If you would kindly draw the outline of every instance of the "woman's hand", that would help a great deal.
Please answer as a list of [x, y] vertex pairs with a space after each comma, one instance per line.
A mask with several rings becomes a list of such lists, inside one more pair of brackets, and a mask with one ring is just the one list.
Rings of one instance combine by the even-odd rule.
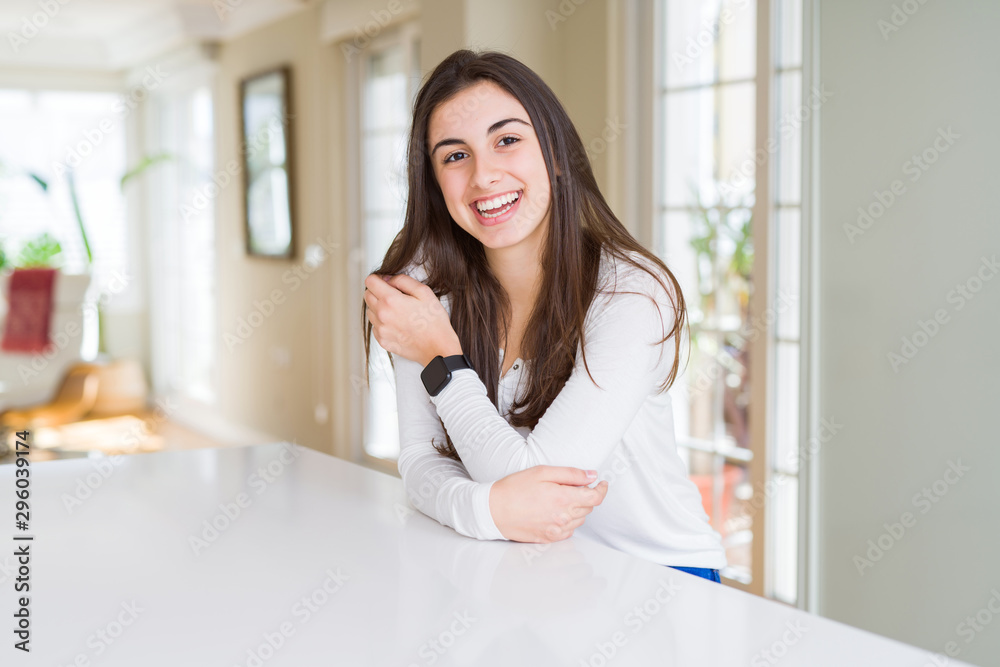
[[606, 497], [608, 482], [603, 480], [595, 489], [586, 487], [595, 480], [587, 478], [585, 470], [570, 467], [536, 466], [507, 476], [496, 481], [490, 489], [489, 507], [495, 524], [505, 538], [516, 542], [549, 543], [566, 539], [584, 522], [585, 518]]
[[461, 344], [450, 322], [449, 315], [431, 288], [407, 275], [400, 274], [387, 278], [371, 273], [365, 280], [366, 291], [364, 296], [367, 306], [367, 315], [373, 326], [373, 333], [380, 346], [388, 352], [399, 355], [425, 366], [436, 356], [462, 354]]

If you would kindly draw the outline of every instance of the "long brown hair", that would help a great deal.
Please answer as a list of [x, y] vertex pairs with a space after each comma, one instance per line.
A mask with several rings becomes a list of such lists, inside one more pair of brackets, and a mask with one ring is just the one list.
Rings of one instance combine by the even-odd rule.
[[[509, 298], [489, 267], [483, 245], [452, 220], [433, 171], [427, 144], [431, 112], [460, 92], [482, 81], [492, 82], [517, 99], [525, 109], [536, 132], [549, 177], [551, 191], [549, 224], [541, 259], [543, 281], [520, 346], [521, 358], [531, 360], [524, 400], [512, 403], [508, 423], [533, 429], [573, 372], [578, 344], [584, 349], [584, 322], [597, 290], [602, 250], [649, 273], [670, 296], [675, 315], [674, 324], [661, 344], [674, 337], [674, 363], [659, 392], [667, 391], [678, 375], [681, 332], [686, 323], [686, 307], [678, 282], [663, 262], [638, 242], [614, 215], [600, 192], [581, 139], [558, 98], [536, 73], [514, 58], [500, 52], [458, 50], [441, 62], [424, 82], [415, 100], [408, 146], [408, 196], [404, 224], [392, 242], [376, 274], [394, 275], [421, 261], [427, 272], [426, 282], [438, 297], [451, 294], [450, 320], [463, 349], [487, 389], [490, 401], [496, 406], [500, 371], [499, 350], [502, 331], [507, 331], [511, 318]], [[362, 303], [366, 382], [369, 377], [371, 324]], [[433, 445], [443, 455], [461, 461], [446, 432], [446, 443]], [[629, 250], [641, 255], [660, 271], [651, 270], [627, 256]], [[660, 276], [666, 276], [673, 289], [667, 289]]]

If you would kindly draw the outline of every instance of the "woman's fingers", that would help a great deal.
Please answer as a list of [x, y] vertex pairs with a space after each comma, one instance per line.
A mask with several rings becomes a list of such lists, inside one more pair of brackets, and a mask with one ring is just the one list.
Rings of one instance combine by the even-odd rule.
[[373, 273], [368, 275], [363, 284], [379, 299], [385, 298], [386, 296], [398, 291], [381, 276]]
[[425, 296], [430, 289], [428, 286], [406, 274], [397, 274], [388, 278], [388, 283], [395, 288], [400, 291], [411, 296], [418, 298]]
[[546, 533], [547, 541], [554, 542], [561, 541], [572, 536], [573, 532], [585, 523], [585, 516], [582, 516], [568, 521], [562, 520], [556, 524], [549, 527]]
[[585, 470], [573, 467], [541, 465], [531, 468], [538, 477], [539, 481], [545, 481], [568, 485], [581, 486], [585, 486], [593, 483], [594, 479], [587, 477]]
[[375, 322], [377, 318], [376, 308], [377, 300], [374, 296], [370, 296], [370, 292], [366, 292], [364, 297], [367, 307], [366, 312], [370, 321]]
[[606, 496], [609, 483], [605, 480], [593, 488], [587, 487], [580, 487], [579, 490], [580, 497], [579, 502], [581, 506], [588, 506], [592, 507], [601, 504]]

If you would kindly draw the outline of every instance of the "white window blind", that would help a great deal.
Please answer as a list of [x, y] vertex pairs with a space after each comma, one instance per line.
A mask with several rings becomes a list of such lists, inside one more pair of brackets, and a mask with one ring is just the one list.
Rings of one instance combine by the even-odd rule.
[[[79, 204], [93, 255], [91, 298], [95, 298], [118, 277], [104, 308], [108, 311], [134, 308], [140, 300], [138, 290], [133, 289], [129, 252], [130, 232], [126, 223], [125, 206], [119, 183], [127, 168], [125, 160], [125, 118], [116, 106], [120, 96], [106, 92], [40, 91], [0, 89], [0, 163], [4, 172], [0, 176], [0, 235], [11, 258], [15, 260], [20, 248], [31, 239], [47, 231], [62, 245], [62, 270], [68, 273], [80, 273], [86, 270], [86, 254], [74, 213], [66, 172], [72, 169]], [[25, 172], [34, 173], [49, 183], [47, 194]], [[129, 283], [121, 290], [121, 282]]]
[[[403, 29], [383, 42], [370, 47], [362, 61], [361, 92], [361, 190], [362, 232], [366, 275], [380, 264], [392, 240], [402, 227], [407, 195], [406, 147], [410, 126], [410, 112], [419, 82], [418, 42], [413, 29]], [[397, 459], [399, 452], [394, 376], [386, 353], [372, 335], [371, 346], [370, 387], [365, 401], [364, 448], [368, 455], [383, 459]]]
[[211, 92], [206, 85], [193, 90], [164, 93], [156, 98], [152, 135], [159, 151], [169, 152], [174, 158], [157, 169], [151, 195], [153, 287], [156, 307], [153, 311], [154, 382], [158, 393], [182, 397], [209, 404], [215, 401], [216, 301], [214, 206], [212, 200], [202, 195], [213, 176], [213, 108]]

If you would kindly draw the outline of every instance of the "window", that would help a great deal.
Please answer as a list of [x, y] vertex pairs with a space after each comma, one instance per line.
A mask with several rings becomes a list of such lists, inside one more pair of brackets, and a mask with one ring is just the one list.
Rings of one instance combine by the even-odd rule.
[[[38, 91], [0, 89], [0, 236], [11, 259], [15, 259], [24, 243], [46, 232], [57, 239], [62, 248], [62, 271], [81, 274], [87, 270], [87, 255], [77, 221], [67, 175], [72, 172], [77, 199], [93, 255], [92, 280], [88, 298], [95, 301], [106, 290], [105, 312], [135, 307], [138, 296], [132, 285], [128, 251], [130, 235], [126, 220], [125, 202], [118, 183], [127, 170], [125, 159], [125, 117], [127, 110], [116, 94], [106, 92]], [[86, 318], [82, 354], [91, 359], [97, 352], [96, 318]], [[49, 184], [47, 193], [25, 173], [35, 173]]]
[[768, 444], [769, 480], [765, 493], [770, 489], [767, 521], [769, 539], [767, 565], [768, 595], [792, 604], [798, 603], [799, 503], [800, 418], [801, 294], [803, 195], [802, 161], [803, 123], [820, 99], [814, 98], [804, 103], [802, 92], [803, 68], [803, 0], [776, 0], [772, 5], [775, 16], [771, 23], [775, 28], [771, 78], [774, 91], [775, 117], [770, 124], [770, 135], [782, 139], [771, 163], [771, 252], [774, 256], [772, 297], [775, 322], [770, 331], [770, 343], [774, 348], [771, 371], [774, 376], [774, 399], [769, 416], [774, 422], [773, 436]]
[[[361, 294], [363, 279], [380, 264], [391, 242], [403, 225], [407, 196], [406, 148], [411, 121], [410, 114], [420, 80], [419, 47], [415, 26], [408, 24], [380, 40], [374, 41], [359, 59], [359, 140], [361, 241], [363, 265], [355, 279], [359, 289], [351, 294]], [[392, 461], [398, 458], [399, 446], [394, 377], [387, 354], [371, 336], [370, 386], [363, 401], [363, 456]]]
[[157, 393], [211, 405], [215, 400], [216, 313], [215, 302], [215, 246], [213, 193], [217, 193], [213, 179], [213, 116], [211, 91], [206, 85], [186, 90], [165, 90], [156, 96], [151, 113], [153, 131], [149, 141], [154, 153], [167, 152], [172, 158], [155, 169], [156, 187], [149, 188], [151, 227], [151, 278], [157, 306], [152, 313], [153, 378]]
[[[786, 119], [800, 105], [802, 0], [663, 0], [658, 4], [659, 92], [654, 104], [658, 135], [662, 140], [657, 158], [662, 179], [656, 186], [658, 211], [653, 236], [655, 249], [676, 274], [688, 304], [691, 328], [691, 358], [674, 395], [676, 435], [715, 529], [721, 533], [730, 565], [722, 575], [751, 589], [792, 603], [796, 602], [798, 497], [795, 461], [798, 453], [801, 177], [801, 124]], [[766, 466], [765, 487], [753, 489], [752, 465]], [[754, 542], [767, 534], [765, 562], [754, 562]], [[750, 376], [750, 357], [767, 360], [762, 378]], [[773, 64], [764, 73], [756, 70], [761, 45]], [[752, 416], [763, 416], [768, 428], [751, 430]], [[754, 239], [768, 239], [768, 246], [755, 254]], [[765, 442], [754, 442], [751, 433], [766, 433]], [[757, 117], [766, 120], [763, 137]], [[769, 102], [772, 89], [778, 103]]]

